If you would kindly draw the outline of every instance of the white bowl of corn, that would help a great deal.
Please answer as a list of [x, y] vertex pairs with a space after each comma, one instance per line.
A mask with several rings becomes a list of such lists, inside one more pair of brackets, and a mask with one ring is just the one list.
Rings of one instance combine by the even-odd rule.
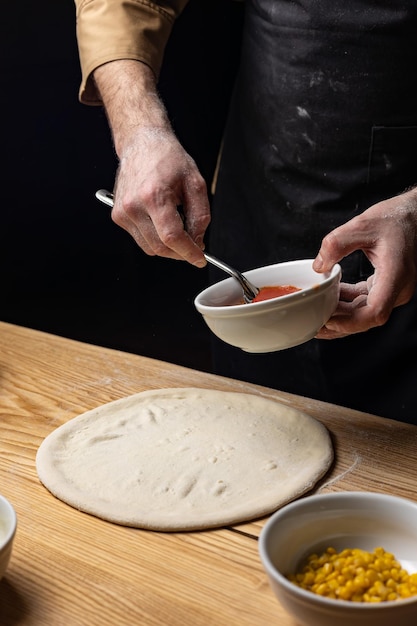
[[0, 581], [6, 572], [10, 560], [15, 534], [16, 532], [17, 520], [15, 511], [12, 505], [4, 496], [0, 495]]
[[259, 540], [259, 554], [273, 591], [283, 607], [303, 626], [417, 626], [417, 503], [405, 498], [370, 492], [340, 492], [309, 496], [288, 504], [272, 515], [263, 528]]

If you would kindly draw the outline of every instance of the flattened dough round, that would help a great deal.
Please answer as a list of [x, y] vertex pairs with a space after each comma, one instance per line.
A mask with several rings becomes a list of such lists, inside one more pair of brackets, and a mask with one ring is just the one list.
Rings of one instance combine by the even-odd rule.
[[106, 404], [82, 414], [54, 430], [42, 443], [38, 450], [36, 460], [38, 476], [46, 488], [59, 499], [77, 509], [117, 524], [161, 531], [198, 530], [240, 523], [266, 515], [311, 489], [328, 469], [333, 459], [333, 449], [328, 430], [311, 416], [272, 400], [258, 395], [196, 388], [169, 388], [143, 392]]

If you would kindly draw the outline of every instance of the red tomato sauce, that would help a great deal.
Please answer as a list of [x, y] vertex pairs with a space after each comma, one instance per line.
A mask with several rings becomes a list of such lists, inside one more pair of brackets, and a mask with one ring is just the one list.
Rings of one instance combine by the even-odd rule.
[[256, 296], [252, 301], [253, 303], [262, 301], [278, 297], [292, 293], [301, 290], [301, 289], [292, 285], [278, 285], [276, 286], [265, 286], [261, 287], [259, 292]]

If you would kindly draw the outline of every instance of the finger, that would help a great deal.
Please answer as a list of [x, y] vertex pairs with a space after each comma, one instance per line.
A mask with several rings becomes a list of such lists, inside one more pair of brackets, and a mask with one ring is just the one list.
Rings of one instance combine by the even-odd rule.
[[[205, 232], [210, 221], [210, 210], [205, 181], [196, 167], [194, 161], [190, 158], [187, 165], [176, 183], [168, 187], [159, 187], [156, 195], [154, 190], [150, 196], [147, 206], [157, 237], [147, 243], [152, 245], [155, 253], [159, 255], [167, 256], [167, 250], [173, 251], [177, 257], [187, 261], [199, 267], [207, 265], [202, 250], [204, 246], [203, 240]], [[182, 208], [182, 222], [177, 208], [180, 204]], [[141, 232], [145, 237], [147, 233]]]
[[[139, 228], [134, 220], [130, 218], [128, 213], [120, 210], [119, 205], [115, 203], [111, 213], [112, 220], [119, 226], [128, 232], [132, 237], [140, 248], [149, 256], [154, 256], [155, 254], [152, 247], [148, 242], [147, 238], [143, 237], [141, 228]], [[139, 224], [142, 220], [138, 220]], [[149, 217], [147, 217], [147, 218], [149, 222]]]
[[[191, 247], [198, 252], [191, 258], [191, 262], [201, 267], [207, 264], [200, 250], [192, 241], [184, 230], [184, 226], [175, 204], [166, 199], [164, 206], [160, 207], [155, 203], [146, 210], [137, 205], [137, 203], [125, 201], [123, 205], [115, 202], [112, 212], [113, 221], [130, 233], [136, 242], [146, 254], [152, 256], [156, 255], [179, 260], [189, 260]], [[186, 240], [185, 244], [178, 243], [181, 239]]]
[[372, 236], [362, 232], [358, 218], [354, 218], [338, 227], [326, 235], [321, 242], [321, 246], [313, 263], [313, 268], [315, 271], [322, 272], [330, 271], [332, 267], [342, 259], [356, 250], [367, 248], [372, 244]]
[[323, 339], [327, 340], [338, 339], [343, 338], [349, 335], [351, 333], [343, 333], [327, 328], [327, 326], [323, 326], [317, 334], [315, 339]]
[[340, 301], [335, 312], [318, 333], [317, 338], [331, 339], [344, 337], [348, 335], [353, 334], [367, 330], [375, 325], [373, 321], [369, 320], [367, 316], [363, 319], [359, 313], [367, 306], [367, 293], [360, 294], [351, 302]]
[[[207, 265], [201, 249], [193, 240], [188, 232], [184, 229], [184, 223], [178, 211], [176, 206], [166, 205], [156, 212], [155, 215], [151, 215], [152, 224], [154, 229], [154, 237], [151, 242], [148, 239], [148, 243], [152, 243], [155, 254], [163, 256], [174, 255], [175, 258], [181, 259], [199, 267]], [[147, 230], [147, 234], [152, 235], [151, 231]]]
[[368, 305], [368, 296], [363, 294], [350, 303], [339, 303], [337, 311], [328, 321], [325, 326], [329, 334], [340, 337], [366, 331], [372, 328], [383, 325], [388, 319], [392, 309], [388, 310], [383, 314], [376, 315], [374, 309]]
[[340, 301], [351, 302], [357, 297], [361, 295], [366, 294], [367, 295], [369, 290], [367, 281], [361, 281], [361, 282], [354, 284], [340, 282], [340, 290], [339, 297]]
[[407, 303], [411, 298], [414, 292], [415, 286], [415, 280], [411, 280], [410, 266], [402, 273], [398, 270], [397, 266], [391, 263], [391, 256], [387, 256], [388, 261], [375, 270], [374, 274], [369, 280], [369, 287], [368, 304], [371, 309], [375, 311], [375, 315], [384, 317], [391, 312], [394, 307]]

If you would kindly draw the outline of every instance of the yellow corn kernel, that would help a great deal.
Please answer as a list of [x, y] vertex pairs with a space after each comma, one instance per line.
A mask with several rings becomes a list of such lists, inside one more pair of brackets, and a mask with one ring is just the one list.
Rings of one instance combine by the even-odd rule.
[[[312, 571], [307, 571], [302, 579], [302, 582], [304, 582], [304, 584], [309, 585], [313, 584], [315, 581], [315, 576], [313, 572]], [[302, 576], [300, 575], [299, 575], [300, 577]]]
[[329, 589], [327, 585], [328, 584], [323, 583], [319, 585], [315, 591], [316, 594], [326, 596]]
[[346, 587], [341, 587], [336, 593], [336, 594], [339, 599], [346, 600], [351, 600], [352, 595], [352, 591], [350, 590]]
[[363, 595], [359, 593], [354, 593], [350, 599], [353, 602], [362, 602], [363, 596]]
[[321, 554], [311, 554], [302, 570], [287, 578], [304, 589], [323, 596], [358, 602], [376, 602], [391, 601], [417, 595], [417, 573], [409, 575], [401, 566], [392, 553], [385, 552], [382, 547], [377, 547], [372, 553], [356, 548], [343, 550], [338, 553], [331, 545]]
[[333, 578], [328, 582], [328, 586], [331, 591], [335, 592], [339, 587], [340, 586], [338, 581], [334, 578]]
[[327, 562], [323, 564], [322, 570], [325, 575], [328, 576], [333, 573], [333, 567], [332, 563], [328, 562]]

